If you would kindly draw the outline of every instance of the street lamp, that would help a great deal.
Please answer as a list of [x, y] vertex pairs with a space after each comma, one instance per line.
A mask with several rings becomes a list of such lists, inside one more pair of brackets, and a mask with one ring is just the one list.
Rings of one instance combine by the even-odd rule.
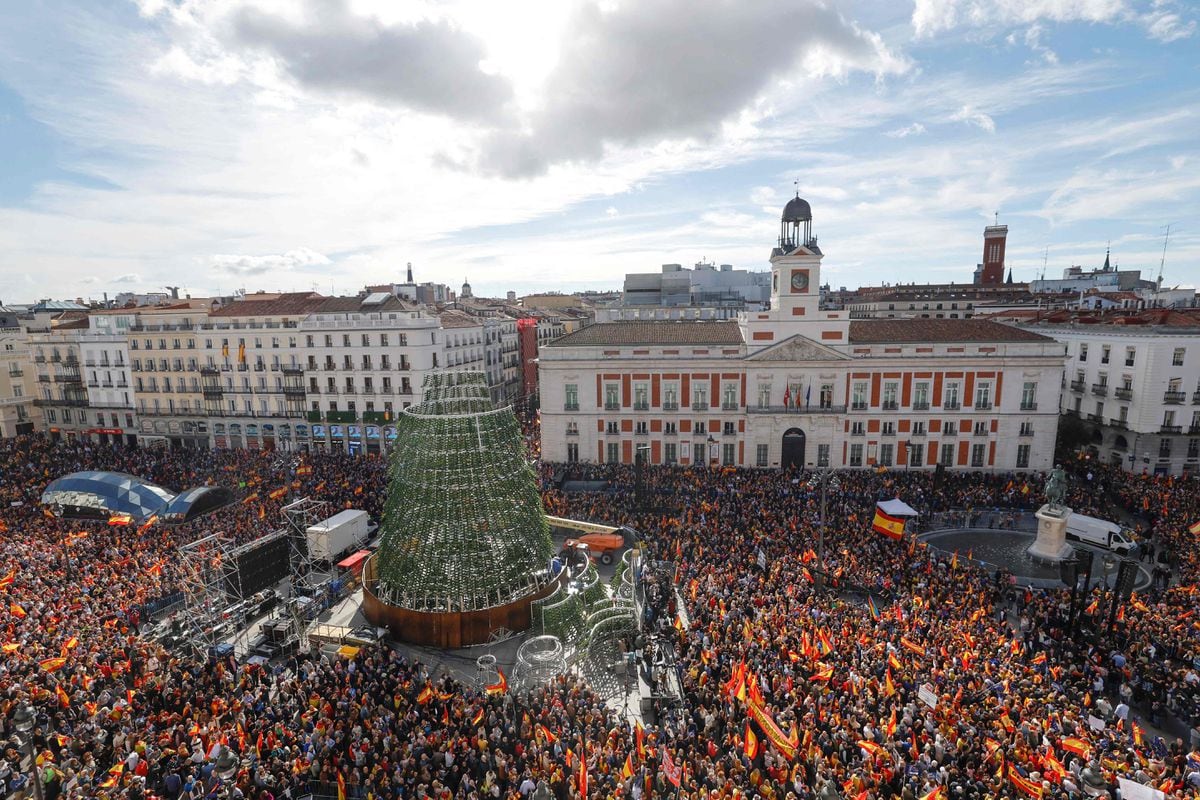
[[646, 506], [645, 499], [645, 488], [644, 484], [645, 478], [644, 472], [647, 453], [650, 449], [649, 444], [639, 444], [635, 449], [635, 505], [639, 511], [645, 511]]
[[905, 445], [905, 467], [906, 471], [910, 470], [912, 458], [912, 443], [911, 439], [906, 439], [904, 443]]
[[818, 532], [817, 573], [817, 587], [819, 591], [824, 588], [825, 567], [824, 548], [824, 537], [826, 525], [827, 493], [830, 484], [836, 490], [840, 488], [840, 482], [827, 465], [821, 472], [814, 473], [807, 484], [810, 489], [819, 486], [821, 490], [820, 516]]
[[44, 800], [41, 782], [41, 777], [33, 747], [32, 731], [36, 722], [36, 711], [26, 702], [22, 702], [18, 707], [13, 716], [12, 721], [15, 728], [22, 736], [25, 748], [31, 763], [34, 792], [37, 800]]

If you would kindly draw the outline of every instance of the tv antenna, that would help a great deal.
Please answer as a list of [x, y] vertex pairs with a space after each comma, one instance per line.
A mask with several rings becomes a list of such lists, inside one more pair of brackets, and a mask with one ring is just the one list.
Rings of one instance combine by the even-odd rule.
[[1162, 254], [1160, 260], [1160, 266], [1157, 280], [1157, 284], [1161, 289], [1161, 285], [1166, 252], [1170, 233], [1174, 223], [1169, 223], [1164, 228], [1164, 241]]

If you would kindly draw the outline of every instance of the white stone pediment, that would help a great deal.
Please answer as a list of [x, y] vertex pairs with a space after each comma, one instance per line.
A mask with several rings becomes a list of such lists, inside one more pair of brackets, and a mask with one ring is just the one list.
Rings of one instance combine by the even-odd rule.
[[850, 357], [804, 336], [797, 334], [748, 356], [747, 361], [794, 362], [849, 361]]

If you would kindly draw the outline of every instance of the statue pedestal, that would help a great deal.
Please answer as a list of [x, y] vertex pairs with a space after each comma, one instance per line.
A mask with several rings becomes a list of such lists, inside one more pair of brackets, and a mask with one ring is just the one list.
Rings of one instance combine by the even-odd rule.
[[1064, 506], [1053, 507], [1047, 504], [1042, 506], [1036, 513], [1038, 521], [1038, 531], [1036, 540], [1027, 550], [1028, 555], [1035, 560], [1045, 563], [1058, 563], [1072, 556], [1074, 550], [1066, 541], [1066, 528], [1071, 509]]

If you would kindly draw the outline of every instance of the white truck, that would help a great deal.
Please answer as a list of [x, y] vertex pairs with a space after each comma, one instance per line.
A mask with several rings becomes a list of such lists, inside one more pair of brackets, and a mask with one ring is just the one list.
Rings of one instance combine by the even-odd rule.
[[307, 542], [310, 557], [314, 560], [332, 562], [349, 549], [363, 545], [369, 537], [369, 515], [363, 510], [347, 509], [321, 522], [307, 528]]
[[1108, 549], [1123, 555], [1132, 555], [1137, 551], [1138, 545], [1132, 533], [1116, 523], [1072, 512], [1067, 519], [1066, 538], [1083, 543]]

